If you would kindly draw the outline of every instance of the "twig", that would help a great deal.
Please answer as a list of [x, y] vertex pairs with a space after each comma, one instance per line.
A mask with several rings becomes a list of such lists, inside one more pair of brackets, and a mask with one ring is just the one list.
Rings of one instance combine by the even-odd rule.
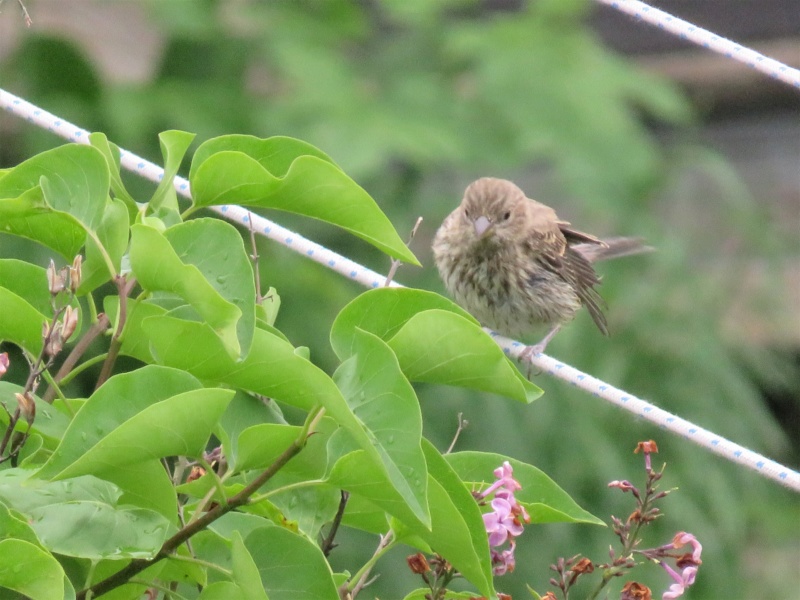
[[[17, 0], [18, 3], [23, 13], [25, 23], [27, 27], [32, 27], [32, 20], [22, 0]], [[0, 0], [0, 5], [2, 4], [3, 0]]]
[[[402, 261], [398, 259], [392, 259], [390, 268], [383, 287], [388, 287], [391, 283], [399, 267], [402, 263]], [[412, 230], [406, 245], [409, 246], [413, 240], [419, 227], [423, 221], [423, 217], [419, 216]]]
[[386, 551], [394, 541], [394, 534], [391, 530], [385, 535], [381, 536], [380, 542], [373, 555], [367, 562], [360, 572], [356, 574], [358, 578], [350, 593], [350, 598], [355, 599], [360, 591], [375, 581], [377, 577], [369, 578], [370, 573], [377, 561]]
[[95, 390], [99, 388], [110, 376], [122, 345], [120, 339], [126, 323], [127, 317], [127, 304], [128, 296], [133, 288], [136, 284], [136, 279], [132, 277], [128, 279], [124, 276], [115, 276], [115, 284], [117, 285], [119, 296], [118, 322], [110, 344], [108, 353], [95, 386]]
[[464, 419], [463, 418], [463, 413], [459, 412], [457, 416], [458, 422], [458, 426], [451, 443], [448, 448], [444, 454], [448, 454], [452, 452], [455, 445], [459, 437], [461, 432], [466, 429], [469, 425], [469, 421]]
[[339, 505], [335, 516], [332, 522], [331, 527], [327, 535], [321, 544], [321, 548], [325, 556], [328, 557], [330, 553], [336, 546], [334, 540], [344, 514], [349, 497], [349, 492], [341, 489], [341, 496]]
[[[108, 327], [110, 322], [107, 316], [103, 313], [98, 316], [98, 320], [87, 331], [75, 346], [59, 369], [54, 378], [55, 384], [60, 383], [67, 374], [69, 374], [97, 336], [103, 333]], [[56, 396], [56, 386], [50, 385], [43, 397], [43, 400], [48, 403], [52, 403]]]
[[191, 522], [166, 541], [156, 555], [150, 559], [134, 559], [124, 568], [94, 585], [77, 593], [76, 600], [86, 600], [90, 597], [100, 596], [126, 583], [134, 576], [160, 561], [168, 557], [179, 547], [193, 536], [227, 513], [248, 503], [252, 495], [269, 480], [295, 456], [303, 449], [309, 436], [314, 431], [325, 410], [319, 410], [308, 418], [308, 426], [304, 428], [298, 437], [270, 466], [248, 485], [225, 503], [217, 504], [197, 520]]

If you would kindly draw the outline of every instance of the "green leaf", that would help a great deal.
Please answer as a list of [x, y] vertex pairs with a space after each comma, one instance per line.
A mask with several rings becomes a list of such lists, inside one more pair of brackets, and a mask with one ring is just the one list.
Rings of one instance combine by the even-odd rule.
[[[286, 421], [281, 413], [279, 406], [270, 399], [257, 398], [238, 389], [222, 417], [215, 433], [222, 443], [229, 469], [239, 470], [239, 453], [240, 435], [244, 430], [264, 423], [285, 425]], [[261, 440], [254, 437], [253, 441], [258, 444]], [[250, 452], [246, 448], [244, 452]]]
[[86, 232], [78, 220], [66, 213], [52, 211], [45, 202], [42, 188], [38, 186], [21, 193], [18, 197], [0, 199], [0, 221], [3, 225], [3, 232], [33, 240], [57, 252], [66, 259], [71, 260], [85, 243]]
[[6, 504], [0, 502], [0, 539], [4, 539], [9, 538], [23, 540], [40, 547], [41, 545], [33, 530], [22, 515], [16, 511], [12, 511]]
[[17, 511], [23, 514], [43, 546], [55, 553], [84, 558], [96, 559], [107, 558], [117, 559], [153, 556], [165, 539], [170, 523], [165, 517], [153, 511], [119, 505], [120, 491], [114, 486], [89, 475], [59, 482], [49, 482], [30, 477], [30, 471], [19, 469], [0, 470], [0, 500]]
[[423, 440], [423, 448], [428, 465], [430, 481], [429, 497], [432, 517], [432, 526], [430, 531], [418, 530], [415, 533], [456, 567], [459, 572], [485, 596], [495, 596], [491, 567], [488, 538], [479, 508], [467, 485], [463, 482], [430, 442]]
[[98, 502], [80, 501], [55, 503], [28, 512], [30, 518], [36, 521], [35, 529], [43, 544], [53, 552], [69, 556], [94, 559], [152, 558], [166, 539], [170, 523], [165, 517], [153, 511], [131, 507], [119, 508]]
[[257, 566], [245, 545], [241, 535], [238, 531], [235, 531], [232, 539], [232, 570], [233, 580], [244, 593], [244, 597], [250, 600], [269, 600], [261, 581], [259, 571]]
[[331, 328], [331, 344], [342, 361], [354, 351], [354, 340], [357, 328], [371, 332], [387, 342], [397, 356], [404, 373], [410, 380], [454, 385], [503, 395], [524, 402], [530, 402], [541, 395], [542, 391], [526, 379], [472, 316], [446, 298], [430, 292], [405, 288], [380, 288], [365, 292], [342, 309]]
[[[470, 592], [456, 592], [447, 590], [441, 600], [465, 600], [486, 598], [486, 596]], [[413, 591], [406, 596], [405, 596], [403, 600], [426, 600], [426, 594], [430, 594], [430, 588], [422, 588]]]
[[[165, 314], [167, 310], [151, 301], [145, 300], [139, 301], [129, 297], [127, 301], [127, 318], [122, 338], [121, 354], [133, 357], [145, 363], [154, 363], [155, 359], [150, 352], [149, 338], [142, 327], [143, 320], [151, 316], [157, 316]], [[103, 298], [104, 310], [112, 323], [117, 319], [119, 304], [119, 296], [109, 295]]]
[[447, 310], [461, 316], [478, 326], [478, 321], [456, 304], [441, 295], [428, 291], [409, 288], [400, 288], [383, 287], [364, 292], [344, 307], [337, 316], [331, 329], [330, 339], [333, 349], [342, 361], [352, 355], [357, 328], [370, 332], [385, 340], [392, 338], [410, 318], [420, 312], [433, 309]]
[[13, 259], [0, 259], [0, 285], [23, 299], [42, 314], [52, 314], [52, 308], [46, 269], [27, 262]]
[[281, 527], [271, 526], [254, 530], [245, 539], [244, 544], [258, 569], [264, 589], [271, 600], [340, 600], [329, 564], [317, 545], [303, 536]]
[[64, 596], [64, 582], [65, 574], [59, 563], [51, 554], [29, 542], [17, 539], [5, 539], [0, 541], [0, 588], [6, 588], [17, 592], [32, 600], [61, 600]]
[[116, 198], [123, 201], [129, 214], [129, 219], [133, 220], [138, 212], [138, 205], [125, 187], [120, 175], [120, 152], [118, 147], [114, 144], [109, 142], [105, 134], [101, 132], [94, 132], [89, 135], [90, 145], [96, 148], [103, 156], [108, 167], [110, 179], [110, 187]]
[[528, 381], [485, 331], [465, 318], [445, 310], [428, 310], [413, 316], [388, 343], [396, 354], [406, 376], [413, 381], [448, 384], [498, 394], [524, 402], [531, 402], [542, 395], [542, 390]]
[[247, 428], [241, 434], [238, 439], [238, 452], [235, 463], [230, 466], [237, 471], [264, 468], [270, 464], [293, 443], [296, 441], [302, 428], [294, 426], [265, 423]]
[[39, 154], [21, 163], [0, 180], [0, 198], [14, 198], [38, 186], [42, 188], [44, 200], [52, 210], [69, 214], [79, 222], [88, 230], [94, 231], [99, 226], [108, 197], [109, 183], [109, 171], [104, 157], [98, 150], [90, 146], [78, 144], [67, 144]]
[[422, 522], [428, 522], [427, 491], [427, 471], [425, 459], [421, 448], [422, 420], [419, 404], [413, 389], [403, 374], [391, 349], [379, 337], [359, 329], [355, 338], [355, 354], [342, 363], [334, 375], [334, 379], [352, 410], [364, 425], [373, 447], [377, 450], [394, 486], [416, 514], [426, 515]]
[[232, 151], [241, 152], [255, 160], [276, 177], [285, 177], [295, 159], [304, 156], [314, 156], [335, 166], [335, 162], [326, 154], [307, 142], [294, 138], [282, 136], [275, 136], [264, 139], [253, 136], [236, 134], [221, 136], [207, 140], [200, 145], [194, 154], [190, 172], [190, 179], [194, 177], [197, 170], [206, 160], [215, 154], [225, 151]]
[[580, 508], [570, 496], [546, 475], [536, 467], [499, 454], [470, 451], [447, 454], [445, 458], [466, 485], [473, 489], [488, 487], [495, 479], [492, 472], [508, 460], [513, 468], [513, 476], [523, 488], [515, 493], [515, 497], [527, 510], [533, 523], [551, 523], [555, 522], [586, 523], [600, 525], [606, 525], [603, 521]]
[[49, 320], [22, 298], [4, 287], [0, 287], [0, 340], [12, 342], [24, 349], [32, 356], [38, 356], [41, 352], [43, 347], [42, 330], [43, 324]]
[[[346, 490], [351, 493], [351, 498], [358, 496], [380, 508], [384, 512], [391, 515], [409, 527], [415, 527], [419, 530], [425, 530], [429, 525], [429, 517], [425, 516], [427, 523], [422, 521], [412, 510], [401, 494], [392, 485], [385, 470], [363, 450], [355, 450], [340, 457], [335, 463], [327, 480], [330, 485]], [[366, 509], [361, 520], [350, 521], [346, 513], [345, 522], [374, 533], [382, 533], [383, 530], [370, 529], [376, 524], [381, 524], [385, 519], [381, 520], [380, 516]], [[348, 502], [348, 513], [351, 508]]]
[[159, 317], [150, 317], [142, 325], [150, 337], [153, 352], [162, 363], [187, 371], [202, 379], [223, 383], [259, 394], [308, 410], [318, 405], [325, 407], [326, 413], [349, 432], [360, 448], [364, 448], [380, 468], [384, 470], [391, 485], [401, 491], [413, 511], [422, 522], [428, 522], [427, 511], [421, 499], [424, 489], [423, 472], [414, 471], [400, 472], [394, 456], [383, 447], [375, 447], [375, 438], [349, 408], [340, 391], [329, 377], [306, 359], [297, 355], [294, 348], [282, 339], [260, 329], [256, 329], [251, 351], [245, 360], [235, 363], [226, 354], [219, 340], [206, 324], [182, 320], [167, 315]]
[[152, 459], [125, 465], [115, 465], [111, 468], [98, 470], [96, 476], [116, 485], [122, 493], [119, 503], [129, 505], [154, 511], [162, 515], [171, 522], [175, 522], [177, 515], [177, 496], [171, 480], [161, 461], [157, 459]]
[[194, 157], [190, 178], [194, 204], [198, 207], [214, 205], [235, 204], [288, 211], [318, 219], [338, 226], [373, 245], [391, 256], [416, 265], [420, 265], [373, 199], [324, 155], [293, 139], [281, 137], [261, 140], [248, 136], [226, 136], [223, 141], [211, 140], [200, 147]]
[[146, 290], [172, 292], [190, 304], [203, 319], [207, 321], [223, 341], [227, 352], [234, 358], [246, 353], [251, 342], [255, 319], [255, 295], [252, 272], [241, 238], [232, 226], [216, 219], [200, 219], [172, 227], [163, 235], [153, 228], [142, 225], [133, 225], [130, 255], [133, 272]]
[[198, 596], [198, 600], [250, 600], [242, 588], [234, 583], [227, 581], [217, 581], [203, 588], [202, 593]]
[[252, 263], [245, 249], [242, 238], [233, 226], [218, 219], [197, 219], [166, 229], [165, 236], [183, 263], [195, 266], [205, 278], [224, 299], [237, 307], [241, 312], [241, 316], [236, 325], [236, 335], [242, 348], [241, 353], [245, 356], [251, 345], [255, 319], [256, 293]]
[[161, 150], [164, 161], [164, 174], [153, 196], [149, 202], [150, 211], [158, 214], [161, 209], [178, 212], [177, 198], [173, 183], [184, 156], [196, 134], [181, 131], [171, 130], [159, 134]]
[[49, 479], [73, 477], [79, 474], [99, 472], [114, 467], [134, 464], [151, 459], [174, 455], [198, 455], [202, 450], [214, 425], [232, 396], [233, 391], [201, 388], [199, 382], [186, 373], [159, 366], [146, 366], [135, 371], [113, 376], [91, 396], [72, 421], [58, 449], [39, 473], [40, 477]]
[[[82, 277], [79, 294], [88, 293], [111, 279], [114, 274], [120, 273], [122, 258], [128, 247], [129, 229], [130, 225], [128, 209], [123, 201], [119, 199], [109, 200], [96, 233], [98, 242], [90, 235], [86, 241], [86, 258], [82, 266]], [[111, 273], [100, 246], [109, 258], [114, 268], [114, 273]]]

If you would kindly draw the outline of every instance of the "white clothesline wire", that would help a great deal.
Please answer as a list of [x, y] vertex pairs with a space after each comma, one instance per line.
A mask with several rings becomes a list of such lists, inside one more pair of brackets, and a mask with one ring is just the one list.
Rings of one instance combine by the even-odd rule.
[[637, 0], [595, 0], [609, 6], [671, 33], [681, 38], [745, 64], [749, 67], [760, 71], [775, 79], [782, 81], [800, 90], [800, 71], [734, 42]]
[[[800, 493], [800, 473], [665, 411], [635, 396], [608, 384], [544, 354], [531, 357], [531, 362], [544, 372], [568, 382], [590, 393], [613, 403], [622, 408], [732, 461], [745, 466]], [[332, 251], [242, 207], [231, 205], [210, 208], [227, 219], [249, 227], [251, 217], [254, 231], [279, 243], [367, 287], [380, 287], [385, 283], [386, 277]], [[89, 132], [63, 120], [0, 88], [0, 107], [13, 114], [73, 142], [89, 144]], [[164, 176], [163, 168], [122, 149], [119, 161], [124, 168], [156, 183]], [[510, 357], [518, 358], [525, 346], [519, 342], [490, 332], [493, 338]], [[175, 176], [174, 185], [179, 194], [190, 199], [189, 181]], [[393, 281], [394, 286], [403, 287]]]

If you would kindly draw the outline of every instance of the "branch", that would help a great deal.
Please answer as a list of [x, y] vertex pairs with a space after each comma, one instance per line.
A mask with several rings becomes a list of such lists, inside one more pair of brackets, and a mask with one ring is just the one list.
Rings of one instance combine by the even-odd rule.
[[230, 498], [226, 504], [217, 504], [202, 516], [181, 529], [164, 543], [158, 553], [152, 559], [134, 559], [125, 567], [107, 578], [76, 594], [76, 600], [85, 600], [90, 597], [100, 596], [126, 583], [134, 576], [160, 561], [168, 557], [180, 546], [190, 538], [227, 513], [248, 503], [252, 495], [304, 448], [307, 439], [324, 411], [320, 410], [311, 418], [309, 427], [305, 428], [294, 442], [263, 472], [239, 493]]
[[[57, 384], [61, 382], [67, 374], [69, 374], [94, 340], [108, 328], [110, 322], [107, 316], [103, 313], [98, 316], [97, 322], [92, 325], [75, 346], [59, 369], [54, 378], [54, 383]], [[43, 400], [48, 403], [52, 403], [56, 396], [56, 389], [55, 385], [50, 385], [43, 397]]]

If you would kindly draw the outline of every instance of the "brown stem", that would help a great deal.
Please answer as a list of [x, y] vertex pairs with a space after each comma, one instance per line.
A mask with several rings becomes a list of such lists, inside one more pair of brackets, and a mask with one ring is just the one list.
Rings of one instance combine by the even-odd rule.
[[[54, 381], [57, 385], [75, 367], [77, 363], [95, 339], [108, 328], [110, 322], [108, 317], [102, 312], [98, 317], [98, 321], [91, 326], [75, 346], [59, 369], [54, 378]], [[43, 397], [43, 400], [48, 403], [52, 403], [56, 395], [56, 386], [50, 385]]]
[[202, 516], [181, 529], [164, 543], [158, 553], [151, 559], [134, 559], [124, 568], [105, 579], [86, 589], [82, 590], [76, 594], [76, 600], [85, 600], [90, 591], [93, 597], [102, 595], [126, 583], [129, 579], [172, 554], [176, 549], [190, 538], [227, 513], [248, 503], [251, 496], [283, 467], [288, 461], [299, 453], [305, 445], [306, 437], [294, 442], [262, 473], [252, 482], [240, 492], [229, 499], [226, 504], [217, 504]]
[[127, 304], [128, 296], [136, 283], [136, 279], [132, 277], [128, 280], [123, 276], [115, 276], [115, 284], [117, 285], [119, 296], [119, 310], [117, 327], [113, 335], [109, 348], [108, 354], [104, 362], [94, 390], [99, 388], [111, 375], [116, 360], [120, 351], [122, 343], [120, 339], [126, 323], [127, 317]]
[[321, 544], [321, 549], [324, 555], [328, 557], [335, 546], [334, 540], [337, 532], [342, 520], [349, 497], [349, 492], [341, 489], [341, 496], [339, 506], [336, 514], [332, 522], [330, 530], [328, 534]]

